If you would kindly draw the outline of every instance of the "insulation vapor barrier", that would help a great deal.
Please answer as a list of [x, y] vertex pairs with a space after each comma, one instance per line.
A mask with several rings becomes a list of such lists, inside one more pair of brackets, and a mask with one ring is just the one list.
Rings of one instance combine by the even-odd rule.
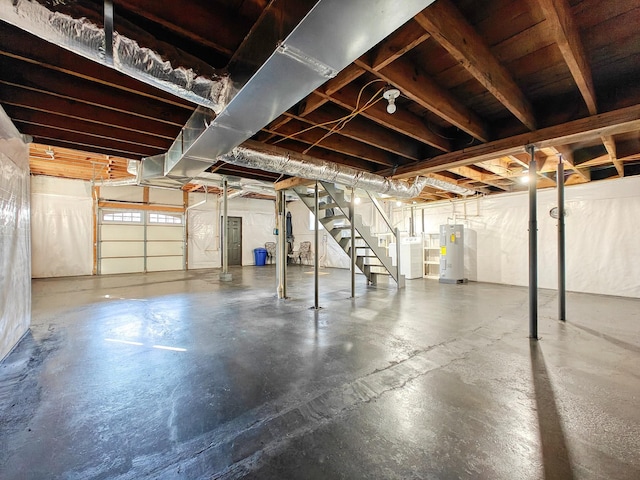
[[31, 313], [31, 272], [29, 178], [28, 148], [4, 111], [0, 107], [0, 362], [29, 329]]
[[300, 154], [292, 155], [288, 152], [272, 147], [266, 147], [256, 142], [245, 142], [244, 146], [234, 148], [230, 153], [220, 156], [219, 160], [231, 164], [304, 178], [335, 183], [355, 188], [359, 188], [373, 192], [386, 194], [398, 197], [409, 198], [418, 196], [426, 184], [428, 179], [419, 178], [412, 184], [403, 181], [390, 179], [344, 166]]
[[84, 18], [76, 19], [64, 14], [51, 11], [38, 2], [21, 0], [0, 0], [0, 19], [39, 37], [89, 59], [115, 69], [129, 76], [192, 102], [212, 109], [218, 113], [222, 110], [231, 91], [231, 81], [227, 75], [219, 75], [210, 78], [196, 74], [193, 70], [182, 67], [174, 67], [157, 53], [147, 48], [141, 47], [136, 41], [113, 32], [113, 57], [112, 62], [107, 57], [105, 50], [105, 30]]

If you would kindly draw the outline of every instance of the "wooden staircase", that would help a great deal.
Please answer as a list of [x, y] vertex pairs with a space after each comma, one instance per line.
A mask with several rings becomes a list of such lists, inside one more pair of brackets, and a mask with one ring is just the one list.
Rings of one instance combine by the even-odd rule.
[[[376, 284], [379, 276], [391, 276], [396, 282], [399, 288], [405, 288], [405, 275], [399, 275], [399, 267], [393, 265], [391, 257], [387, 255], [386, 248], [379, 246], [377, 237], [371, 233], [370, 227], [364, 224], [361, 215], [356, 214], [352, 217], [349, 203], [344, 196], [344, 192], [331, 183], [320, 182], [324, 190], [323, 197], [327, 195], [330, 201], [319, 206], [317, 218], [326, 230], [347, 254], [351, 256], [351, 249], [355, 248], [355, 264], [365, 276], [370, 284]], [[305, 186], [292, 188], [296, 194], [315, 216], [315, 201], [314, 194], [310, 194]], [[351, 239], [351, 221], [357, 234]]]

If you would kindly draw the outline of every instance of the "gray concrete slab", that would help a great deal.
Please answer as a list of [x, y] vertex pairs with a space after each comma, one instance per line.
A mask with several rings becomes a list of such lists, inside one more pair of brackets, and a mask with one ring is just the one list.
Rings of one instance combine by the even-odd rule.
[[33, 281], [33, 323], [31, 332], [0, 366], [0, 475], [1, 479], [282, 478], [571, 479], [640, 479], [640, 300], [569, 293], [567, 325], [556, 322], [556, 292], [540, 291], [540, 342], [528, 340], [527, 289], [487, 284], [445, 285], [429, 280], [408, 280], [406, 290], [397, 291], [392, 283], [369, 288], [359, 276], [356, 299], [350, 299], [349, 272], [331, 269], [321, 271], [321, 311], [309, 310], [313, 302], [312, 269], [297, 266], [289, 269], [291, 299], [277, 300], [274, 266], [232, 268], [233, 281], [220, 283], [217, 270]]

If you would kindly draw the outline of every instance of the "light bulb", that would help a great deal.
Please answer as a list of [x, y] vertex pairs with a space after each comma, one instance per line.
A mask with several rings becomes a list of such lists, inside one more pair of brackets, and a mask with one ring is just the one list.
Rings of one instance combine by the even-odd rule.
[[356, 204], [360, 204], [361, 200], [359, 197], [355, 197], [354, 201], [355, 203]]
[[396, 206], [402, 206], [402, 202], [400, 201], [396, 201]]
[[388, 105], [386, 109], [389, 114], [392, 114], [396, 112], [397, 108], [394, 101], [392, 100], [390, 100]]
[[527, 170], [521, 178], [520, 176], [520, 182], [524, 184], [528, 184], [529, 182], [529, 173]]

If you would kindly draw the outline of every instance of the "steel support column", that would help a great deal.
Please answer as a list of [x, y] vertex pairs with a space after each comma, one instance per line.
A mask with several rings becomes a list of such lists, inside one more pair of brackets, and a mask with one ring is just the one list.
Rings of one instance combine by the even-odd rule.
[[104, 16], [105, 50], [105, 55], [106, 61], [109, 65], [113, 65], [113, 43], [114, 21], [114, 8], [112, 0], [104, 0]]
[[282, 299], [286, 298], [286, 272], [287, 258], [286, 225], [286, 197], [284, 189], [277, 192], [276, 206], [277, 214], [277, 243], [276, 266], [278, 283], [277, 292], [278, 298]]
[[530, 155], [529, 172], [529, 273], [529, 316], [530, 330], [529, 337], [532, 339], [538, 339], [538, 307], [537, 303], [538, 299], [537, 290], [538, 286], [537, 277], [537, 169], [535, 157], [535, 147], [529, 144], [526, 148]]
[[223, 180], [223, 212], [222, 225], [223, 223], [222, 232], [222, 270], [219, 277], [221, 281], [232, 281], [232, 275], [228, 271], [228, 199], [228, 182], [226, 176]]
[[354, 222], [355, 208], [355, 190], [353, 187], [351, 190], [351, 196], [349, 216], [350, 226], [350, 262], [351, 284], [351, 298], [355, 298], [355, 290], [356, 268], [356, 251], [355, 228]]
[[313, 253], [314, 261], [314, 307], [317, 311], [320, 307], [319, 306], [319, 257], [318, 253], [319, 249], [319, 223], [318, 219], [319, 207], [319, 192], [318, 181], [315, 182], [314, 209], [314, 220], [315, 224], [314, 233], [314, 255]]
[[557, 179], [558, 209], [558, 276], [559, 321], [566, 321], [566, 282], [565, 259], [565, 236], [564, 213], [565, 206], [564, 189], [564, 168], [562, 156], [560, 154], [557, 169]]

